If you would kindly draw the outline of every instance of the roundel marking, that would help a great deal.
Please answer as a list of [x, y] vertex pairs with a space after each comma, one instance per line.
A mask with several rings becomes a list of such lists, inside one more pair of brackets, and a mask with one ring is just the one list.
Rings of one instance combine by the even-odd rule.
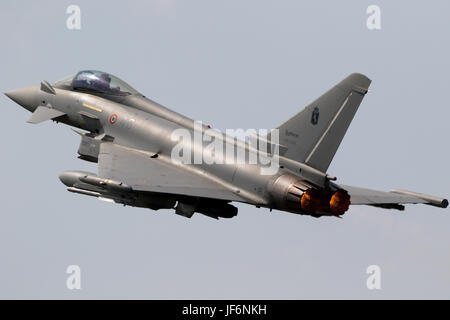
[[117, 114], [112, 114], [109, 119], [110, 124], [114, 124], [116, 123], [118, 118]]

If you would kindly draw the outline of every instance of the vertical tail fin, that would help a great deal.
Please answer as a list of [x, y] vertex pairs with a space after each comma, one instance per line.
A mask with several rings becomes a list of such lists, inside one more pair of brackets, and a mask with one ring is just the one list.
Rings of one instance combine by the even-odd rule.
[[361, 74], [353, 73], [336, 85], [298, 113], [278, 127], [279, 131], [279, 143], [287, 147], [287, 150], [283, 156], [304, 163], [321, 171], [326, 172], [355, 114], [365, 94], [367, 93], [371, 80]]

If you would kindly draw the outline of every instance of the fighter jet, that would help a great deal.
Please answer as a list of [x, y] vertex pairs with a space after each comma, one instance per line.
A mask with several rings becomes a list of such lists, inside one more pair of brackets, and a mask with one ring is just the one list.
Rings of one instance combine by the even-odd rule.
[[[249, 140], [240, 140], [204, 125], [169, 109], [147, 98], [125, 82], [107, 72], [84, 70], [53, 84], [43, 81], [38, 85], [15, 90], [5, 93], [11, 99], [32, 113], [28, 122], [34, 124], [49, 120], [75, 127], [81, 139], [78, 151], [79, 159], [98, 163], [98, 174], [80, 171], [67, 171], [58, 176], [68, 191], [125, 205], [154, 209], [174, 209], [177, 214], [190, 218], [197, 212], [216, 219], [235, 217], [238, 210], [231, 202], [240, 202], [259, 207], [315, 217], [329, 216], [340, 217], [348, 211], [350, 205], [366, 205], [387, 209], [405, 210], [404, 204], [423, 204], [444, 208], [448, 206], [447, 199], [404, 190], [378, 191], [338, 184], [335, 177], [326, 172], [357, 110], [368, 90], [371, 79], [354, 72], [288, 120], [265, 135], [256, 135], [256, 145]], [[229, 161], [227, 153], [211, 148], [223, 144], [248, 159], [254, 156], [269, 161]], [[189, 140], [186, 135], [200, 134], [201, 138]]]

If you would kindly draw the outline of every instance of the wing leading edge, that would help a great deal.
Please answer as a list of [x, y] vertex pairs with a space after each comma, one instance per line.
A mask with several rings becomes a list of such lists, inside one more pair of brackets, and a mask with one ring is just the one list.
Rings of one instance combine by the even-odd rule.
[[393, 190], [389, 192], [386, 192], [351, 186], [339, 185], [349, 193], [352, 205], [369, 205], [383, 208], [403, 210], [404, 208], [403, 204], [425, 204], [443, 208], [448, 207], [448, 200], [446, 199], [414, 192], [403, 190]]

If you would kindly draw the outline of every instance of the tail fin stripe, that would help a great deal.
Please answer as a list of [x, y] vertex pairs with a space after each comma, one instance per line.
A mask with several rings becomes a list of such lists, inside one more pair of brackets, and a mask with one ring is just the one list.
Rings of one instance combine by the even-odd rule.
[[310, 153], [307, 157], [305, 161], [305, 163], [308, 163], [316, 150], [322, 142], [325, 137], [336, 120], [339, 116], [341, 112], [344, 108], [349, 100], [353, 92], [351, 92], [347, 97], [341, 106], [338, 111], [334, 116], [327, 128], [319, 139]]

